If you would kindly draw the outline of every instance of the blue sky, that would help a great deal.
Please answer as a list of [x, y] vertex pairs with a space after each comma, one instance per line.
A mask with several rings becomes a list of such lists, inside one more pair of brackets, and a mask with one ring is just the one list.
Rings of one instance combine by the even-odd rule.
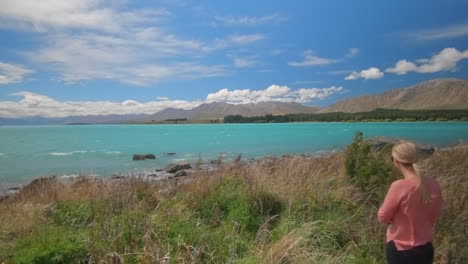
[[47, 116], [124, 113], [154, 113], [166, 107], [191, 108], [204, 102], [221, 101], [233, 103], [246, 103], [272, 100], [294, 102], [310, 105], [326, 106], [340, 99], [372, 93], [379, 93], [392, 88], [405, 87], [430, 79], [446, 77], [466, 78], [468, 74], [468, 1], [271, 1], [212, 1], [170, 0], [136, 1], [114, 0], [0, 0], [0, 117]]

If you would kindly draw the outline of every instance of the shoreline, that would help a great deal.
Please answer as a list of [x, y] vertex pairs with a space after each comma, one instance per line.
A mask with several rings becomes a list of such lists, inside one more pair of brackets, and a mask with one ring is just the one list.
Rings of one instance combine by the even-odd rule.
[[[241, 160], [231, 159], [221, 160], [217, 159], [197, 164], [197, 162], [188, 162], [170, 163], [164, 169], [158, 168], [153, 168], [149, 169], [143, 168], [139, 171], [128, 171], [120, 173], [115, 173], [108, 175], [101, 175], [92, 173], [88, 174], [73, 173], [62, 175], [38, 176], [22, 183], [14, 183], [8, 184], [0, 183], [0, 201], [10, 196], [17, 194], [24, 188], [42, 179], [53, 179], [65, 184], [69, 184], [82, 179], [92, 179], [100, 181], [116, 181], [134, 178], [146, 181], [161, 181], [193, 178], [194, 174], [201, 173], [212, 172], [219, 169], [222, 166], [227, 166], [241, 163], [242, 164], [250, 164], [254, 165], [265, 161], [280, 160], [295, 158], [312, 159], [321, 157], [336, 153], [342, 152], [344, 150], [332, 150], [325, 152], [321, 151], [319, 154], [309, 154], [299, 153], [293, 154], [289, 153], [278, 155], [269, 155], [257, 158], [239, 159]], [[172, 173], [165, 170], [172, 165], [183, 165], [185, 164], [189, 164], [190, 168], [177, 171]], [[179, 176], [176, 174], [180, 171], [184, 171], [187, 175]], [[238, 157], [242, 157], [240, 154]]]
[[[181, 178], [174, 173], [167, 172], [165, 168], [158, 167], [148, 168], [140, 167], [140, 168], [132, 170], [115, 173], [105, 174], [105, 175], [93, 173], [69, 173], [61, 175], [47, 175], [37, 176], [33, 178], [19, 182], [0, 183], [0, 200], [20, 192], [24, 188], [28, 186], [35, 181], [39, 179], [48, 179], [53, 178], [63, 183], [71, 183], [77, 180], [85, 178], [106, 181], [120, 180], [124, 179], [135, 178], [150, 181], [161, 181]], [[188, 178], [193, 177], [194, 174], [201, 172], [211, 172], [216, 170], [221, 166], [236, 164], [257, 164], [269, 160], [280, 160], [295, 158], [313, 159], [327, 156], [331, 154], [343, 153], [346, 147], [339, 149], [325, 150], [317, 151], [313, 154], [307, 153], [286, 153], [275, 155], [269, 155], [252, 158], [243, 158], [240, 154], [233, 158], [223, 159], [223, 156], [217, 156], [222, 158], [199, 163], [193, 159], [188, 159], [178, 162], [168, 163], [165, 167], [180, 164], [190, 164], [190, 169], [182, 169], [188, 174], [181, 177]], [[438, 151], [446, 151], [460, 147], [468, 147], [468, 143], [460, 141], [459, 143], [434, 148]], [[384, 145], [397, 139], [398, 138], [386, 137], [374, 137], [366, 140], [374, 140], [373, 145], [376, 146], [382, 141]], [[428, 145], [423, 142], [422, 145]], [[240, 157], [242, 158], [236, 161]]]
[[[190, 263], [195, 255], [201, 262], [211, 257], [214, 263], [224, 263], [232, 259], [232, 247], [239, 251], [238, 260], [262, 260], [276, 252], [275, 256], [288, 256], [287, 261], [293, 263], [308, 263], [323, 262], [309, 257], [311, 252], [323, 256], [325, 260], [334, 259], [333, 263], [347, 263], [358, 258], [360, 263], [371, 263], [383, 258], [383, 226], [376, 224], [377, 204], [381, 203], [391, 182], [401, 177], [391, 170], [390, 145], [374, 144], [371, 151], [358, 134], [350, 147], [344, 151], [314, 157], [302, 155], [269, 157], [252, 162], [240, 159], [223, 163], [214, 171], [199, 170], [190, 175], [155, 181], [150, 181], [135, 177], [112, 179], [78, 178], [65, 182], [52, 178], [37, 179], [23, 188], [19, 194], [0, 202], [2, 229], [0, 259], [16, 261], [20, 257], [30, 264], [45, 251], [74, 260], [107, 261], [111, 255], [125, 262], [147, 260], [152, 263], [183, 259]], [[468, 164], [468, 145], [449, 148], [439, 148], [430, 158], [427, 176], [438, 180], [444, 193], [444, 212], [435, 232], [435, 242], [441, 249], [451, 247], [453, 251], [438, 250], [435, 255], [436, 263], [447, 257], [457, 260], [467, 259], [466, 240], [462, 234], [467, 220], [466, 189], [468, 182], [465, 168]], [[360, 177], [371, 177], [372, 181], [356, 181], [353, 172], [357, 171]], [[188, 256], [193, 249], [207, 249]], [[348, 167], [350, 159], [358, 166]]]
[[189, 123], [93, 123], [71, 124], [28, 124], [6, 125], [0, 124], [0, 128], [17, 127], [52, 127], [65, 126], [69, 127], [80, 126], [108, 126], [131, 125], [230, 125], [253, 124], [290, 124], [313, 123], [353, 123], [357, 124], [362, 123], [438, 123], [468, 123], [468, 120], [413, 120], [415, 121], [407, 120], [371, 120], [367, 121], [364, 120], [360, 121], [302, 121], [280, 122], [254, 122], [232, 123], [201, 123], [197, 122]]

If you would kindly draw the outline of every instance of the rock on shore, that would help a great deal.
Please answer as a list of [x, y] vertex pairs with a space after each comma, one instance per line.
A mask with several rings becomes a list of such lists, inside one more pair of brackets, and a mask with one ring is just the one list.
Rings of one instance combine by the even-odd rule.
[[171, 173], [177, 173], [179, 171], [184, 170], [192, 168], [191, 167], [189, 163], [181, 163], [179, 164], [171, 164], [166, 167], [166, 172]]

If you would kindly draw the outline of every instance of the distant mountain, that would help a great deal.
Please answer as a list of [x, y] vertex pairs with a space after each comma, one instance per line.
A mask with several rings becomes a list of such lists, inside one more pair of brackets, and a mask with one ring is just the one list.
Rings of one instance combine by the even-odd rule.
[[360, 96], [339, 101], [327, 108], [309, 107], [297, 103], [277, 102], [265, 102], [245, 104], [233, 104], [218, 102], [202, 104], [190, 110], [167, 108], [151, 115], [145, 114], [88, 116], [72, 116], [64, 118], [46, 118], [38, 116], [16, 119], [0, 118], [0, 125], [40, 125], [63, 124], [108, 124], [131, 123], [142, 123], [163, 121], [169, 119], [176, 119], [183, 118], [195, 120], [222, 118], [227, 115], [260, 116], [267, 114], [280, 115], [300, 113], [339, 112], [362, 112], [371, 111], [377, 108], [406, 109], [468, 109], [468, 81], [459, 79], [434, 79], [406, 88], [394, 89], [380, 94]]
[[4, 118], [0, 117], [0, 125], [49, 125], [60, 124], [64, 124], [66, 118], [47, 118], [39, 116], [31, 116], [33, 117], [17, 118]]
[[202, 104], [190, 110], [171, 108], [167, 108], [151, 115], [143, 114], [121, 115], [105, 115], [73, 116], [62, 118], [46, 118], [38, 116], [14, 119], [4, 118], [0, 118], [0, 125], [43, 125], [66, 124], [111, 124], [134, 123], [141, 123], [163, 121], [169, 119], [185, 118], [198, 120], [203, 119], [211, 119], [222, 118], [229, 115], [258, 116], [268, 114], [281, 115], [295, 113], [312, 113], [317, 112], [320, 108], [313, 107], [309, 107], [296, 103], [274, 102], [264, 102], [253, 104], [232, 104], [216, 102], [210, 103]]
[[412, 109], [468, 109], [468, 81], [460, 79], [451, 79], [437, 79], [424, 82], [418, 84], [407, 88], [395, 89], [376, 95], [367, 95], [354, 98], [346, 99], [339, 101], [327, 108], [320, 110], [320, 112], [362, 112], [371, 111], [377, 108], [382, 108], [403, 109], [407, 110]]
[[99, 115], [77, 116], [72, 116], [65, 118], [64, 123], [67, 124], [85, 123], [90, 124], [112, 124], [127, 123], [131, 122], [135, 120], [144, 119], [150, 115], [142, 114], [136, 114], [120, 115], [112, 114], [110, 115]]
[[27, 117], [23, 118], [0, 118], [0, 125], [50, 125], [73, 124], [109, 124], [130, 123], [136, 120], [144, 119], [150, 115], [140, 114], [132, 114], [130, 115], [98, 115], [78, 116], [74, 116], [59, 118], [48, 118], [40, 116]]
[[196, 120], [222, 118], [228, 115], [257, 116], [268, 114], [281, 115], [299, 113], [315, 113], [320, 109], [316, 107], [308, 107], [297, 103], [275, 102], [265, 102], [245, 104], [232, 104], [220, 102], [214, 102], [212, 103], [208, 103], [202, 104], [190, 110], [170, 108], [165, 109], [150, 116], [148, 120], [160, 121], [169, 119], [184, 118]]

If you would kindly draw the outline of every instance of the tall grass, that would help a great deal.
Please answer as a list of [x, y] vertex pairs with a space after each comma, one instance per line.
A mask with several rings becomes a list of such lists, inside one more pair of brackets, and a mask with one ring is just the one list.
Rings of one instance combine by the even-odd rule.
[[[152, 182], [132, 177], [117, 181], [82, 178], [65, 184], [55, 179], [39, 180], [24, 189], [18, 194], [0, 203], [0, 262], [9, 263], [384, 263], [385, 227], [376, 222], [376, 212], [390, 182], [398, 176], [391, 167], [387, 150], [372, 152], [365, 141], [359, 137], [344, 151], [313, 158], [299, 156], [280, 158], [267, 158], [256, 163], [246, 163], [239, 159], [235, 162], [222, 165], [214, 172], [199, 171], [192, 178]], [[427, 163], [427, 175], [438, 179], [442, 186], [445, 200], [444, 212], [437, 226], [435, 235], [436, 263], [468, 263], [468, 202], [468, 148], [460, 146], [437, 151]]]

